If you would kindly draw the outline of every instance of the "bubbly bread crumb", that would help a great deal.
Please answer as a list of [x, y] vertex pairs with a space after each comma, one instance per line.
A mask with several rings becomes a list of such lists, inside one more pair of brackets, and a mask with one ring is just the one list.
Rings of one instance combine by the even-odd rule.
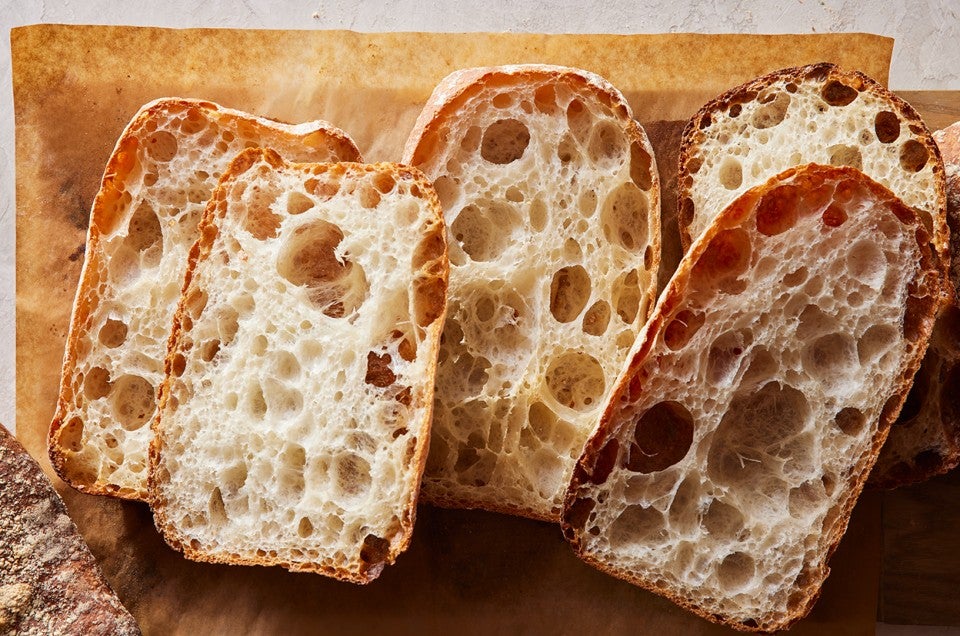
[[163, 362], [173, 314], [178, 300], [190, 247], [198, 239], [197, 224], [220, 175], [237, 153], [250, 146], [273, 147], [296, 161], [359, 161], [359, 151], [343, 132], [323, 122], [288, 125], [231, 110], [206, 101], [165, 98], [144, 105], [123, 132], [108, 163], [99, 192], [93, 204], [83, 266], [66, 346], [59, 397], [49, 436], [49, 451], [54, 468], [65, 481], [84, 492], [145, 500], [150, 425], [156, 410], [156, 391], [163, 376]]
[[561, 67], [528, 65], [464, 70], [450, 75], [435, 90], [408, 141], [403, 161], [421, 168], [437, 188], [449, 228], [451, 271], [450, 306], [441, 346], [432, 441], [424, 486], [424, 498], [431, 503], [457, 507], [476, 507], [556, 521], [576, 459], [625, 360], [625, 356], [652, 307], [660, 258], [659, 183], [650, 144], [619, 91], [594, 74]]
[[829, 570], [827, 564], [926, 348], [941, 292], [938, 267], [918, 215], [884, 188], [854, 169], [809, 165], [786, 172], [744, 194], [718, 215], [684, 258], [631, 353], [630, 364], [612, 394], [599, 427], [579, 461], [564, 507], [564, 533], [585, 560], [608, 572], [659, 593], [710, 620], [745, 630], [770, 631], [786, 628], [809, 611]]
[[287, 164], [274, 151], [254, 149], [242, 153], [228, 168], [204, 215], [173, 325], [150, 458], [150, 486], [156, 523], [167, 541], [193, 559], [225, 563], [278, 564], [292, 570], [314, 571], [358, 583], [368, 583], [408, 545], [415, 518], [417, 494], [428, 442], [436, 356], [443, 321], [448, 268], [442, 216], [434, 190], [417, 170], [395, 164]]

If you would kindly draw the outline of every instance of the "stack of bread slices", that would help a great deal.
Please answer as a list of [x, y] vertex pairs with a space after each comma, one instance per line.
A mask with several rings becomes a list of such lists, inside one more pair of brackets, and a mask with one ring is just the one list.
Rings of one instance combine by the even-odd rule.
[[[435, 505], [486, 509], [556, 522], [586, 562], [659, 593], [713, 621], [761, 632], [785, 628], [811, 609], [864, 484], [904, 483], [949, 469], [960, 459], [959, 413], [946, 388], [957, 380], [957, 268], [951, 270], [945, 171], [936, 142], [911, 107], [862, 74], [821, 64], [779, 71], [732, 90], [706, 105], [684, 130], [678, 181], [680, 228], [660, 227], [660, 181], [652, 147], [622, 94], [589, 71], [535, 64], [455, 72], [438, 85], [411, 133], [399, 164], [364, 164], [348, 135], [324, 122], [288, 126], [197, 100], [165, 99], [144, 106], [119, 139], [93, 206], [86, 255], [66, 349], [59, 402], [50, 433], [50, 454], [57, 472], [78, 490], [147, 501], [166, 541], [195, 560], [275, 565], [366, 584], [410, 542], [419, 494]], [[686, 254], [658, 299], [661, 232], [679, 231]], [[917, 368], [923, 381], [907, 398]]]

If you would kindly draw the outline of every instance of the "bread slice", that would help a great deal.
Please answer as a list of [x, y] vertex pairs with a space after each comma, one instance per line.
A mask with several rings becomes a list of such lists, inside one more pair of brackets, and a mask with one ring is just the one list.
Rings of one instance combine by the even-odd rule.
[[935, 325], [928, 350], [900, 416], [896, 422], [871, 474], [869, 484], [889, 488], [920, 482], [953, 469], [960, 463], [960, 300], [957, 295], [960, 285], [960, 121], [933, 135], [940, 149], [946, 170], [948, 223], [951, 230], [951, 279], [953, 290]]
[[450, 306], [441, 346], [431, 446], [423, 496], [430, 503], [453, 507], [473, 507], [557, 521], [573, 466], [630, 347], [652, 307], [660, 258], [659, 182], [650, 144], [622, 95], [604, 79], [587, 72], [555, 66], [526, 65], [463, 70], [441, 81], [418, 119], [405, 148], [404, 161], [423, 170], [438, 190], [448, 225], [451, 265]]
[[705, 230], [715, 215], [740, 194], [789, 168], [808, 163], [854, 167], [882, 184], [917, 211], [926, 226], [945, 274], [949, 261], [949, 232], [945, 217], [946, 197], [943, 166], [937, 146], [915, 109], [875, 81], [858, 72], [842, 70], [832, 64], [823, 63], [777, 71], [732, 89], [708, 103], [687, 123], [681, 143], [678, 184], [679, 220], [684, 249]]
[[321, 121], [290, 126], [221, 107], [210, 102], [171, 98], [150, 102], [139, 111], [121, 135], [106, 168], [100, 190], [92, 207], [83, 269], [76, 296], [64, 358], [59, 397], [48, 440], [52, 463], [61, 478], [84, 492], [137, 499], [146, 497], [147, 451], [151, 434], [149, 424], [155, 410], [155, 392], [163, 375], [163, 362], [171, 321], [182, 284], [187, 254], [197, 235], [196, 226], [222, 171], [237, 153], [250, 145], [272, 147], [292, 158], [307, 161], [359, 160], [359, 154], [353, 142], [342, 132]]
[[137, 624], [104, 579], [94, 558], [68, 513], [65, 505], [40, 467], [14, 437], [0, 424], [0, 634], [80, 634], [94, 636], [131, 636], [141, 634]]
[[563, 530], [582, 558], [600, 568], [660, 594], [710, 620], [744, 630], [771, 631], [785, 628], [809, 612], [829, 571], [827, 564], [924, 353], [941, 291], [938, 267], [918, 215], [883, 187], [852, 168], [809, 165], [786, 172], [745, 193], [720, 214], [689, 251], [659, 301], [578, 464], [565, 505]]
[[273, 151], [252, 149], [238, 156], [224, 174], [200, 225], [201, 238], [192, 250], [181, 301], [175, 315], [150, 456], [150, 484], [155, 521], [167, 541], [196, 561], [280, 565], [292, 570], [314, 571], [358, 583], [368, 583], [408, 545], [415, 518], [417, 494], [428, 444], [436, 359], [445, 308], [448, 267], [442, 214], [434, 190], [417, 170], [394, 164], [287, 164]]

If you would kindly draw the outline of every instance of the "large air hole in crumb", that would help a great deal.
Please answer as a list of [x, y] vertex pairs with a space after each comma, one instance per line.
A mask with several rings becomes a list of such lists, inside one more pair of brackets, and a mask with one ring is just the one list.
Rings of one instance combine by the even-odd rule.
[[719, 500], [712, 500], [702, 518], [702, 524], [712, 539], [718, 542], [724, 542], [736, 540], [739, 534], [744, 528], [745, 519], [741, 511], [736, 507]]
[[304, 213], [314, 207], [314, 201], [306, 195], [297, 191], [292, 191], [287, 194], [285, 209], [288, 215], [298, 215]]
[[668, 348], [675, 351], [684, 347], [703, 324], [705, 320], [705, 315], [699, 312], [695, 312], [685, 309], [678, 312], [668, 324], [664, 330], [663, 335], [664, 342]]
[[748, 391], [759, 385], [764, 384], [768, 381], [776, 374], [779, 369], [779, 363], [768, 350], [762, 347], [754, 347], [751, 351], [751, 355], [749, 363], [741, 379], [739, 391]]
[[900, 164], [903, 169], [908, 172], [918, 172], [923, 169], [929, 159], [929, 153], [922, 143], [913, 139], [909, 139], [901, 146], [899, 158]]
[[93, 367], [84, 375], [83, 388], [84, 396], [89, 400], [94, 400], [102, 398], [109, 394], [112, 386], [109, 371], [101, 367]]
[[785, 184], [765, 194], [756, 208], [756, 226], [758, 231], [767, 236], [774, 236], [791, 229], [796, 223], [798, 219], [798, 210], [801, 194], [796, 186]]
[[339, 227], [322, 220], [314, 220], [309, 224], [299, 227], [282, 247], [277, 264], [278, 273], [291, 283], [308, 288], [308, 299], [326, 315], [333, 318], [340, 318], [355, 312], [366, 298], [369, 287], [363, 269], [338, 249], [344, 236]]
[[605, 378], [602, 366], [593, 356], [582, 352], [569, 351], [554, 359], [547, 371], [546, 378], [547, 385], [557, 402], [569, 408], [581, 411], [592, 409], [598, 405], [605, 389]]
[[858, 409], [851, 407], [845, 407], [838, 412], [834, 419], [834, 423], [844, 434], [852, 436], [859, 435], [863, 429], [866, 423], [866, 418], [863, 412]]
[[589, 335], [600, 336], [605, 333], [611, 316], [610, 306], [605, 300], [598, 300], [588, 309], [584, 315], [582, 326], [583, 331]]
[[512, 234], [520, 224], [519, 214], [513, 206], [505, 202], [489, 200], [481, 200], [462, 209], [451, 224], [450, 229], [452, 234], [473, 261], [489, 261], [498, 259], [510, 243]]
[[367, 357], [367, 368], [364, 382], [380, 388], [388, 387], [396, 381], [396, 376], [390, 365], [392, 361], [390, 355], [386, 353], [379, 355], [371, 351]]
[[355, 453], [343, 453], [336, 458], [333, 469], [337, 493], [340, 497], [352, 498], [360, 496], [370, 489], [371, 481], [371, 468], [369, 462]]
[[537, 196], [530, 204], [529, 212], [530, 226], [536, 232], [540, 232], [546, 227], [547, 221], [547, 208], [545, 203], [541, 197]]
[[100, 330], [98, 336], [99, 341], [105, 346], [109, 348], [115, 348], [121, 345], [125, 340], [127, 335], [128, 329], [127, 325], [122, 321], [108, 318]]
[[754, 578], [756, 571], [756, 566], [753, 558], [748, 554], [741, 552], [735, 552], [726, 556], [717, 567], [717, 576], [720, 583], [726, 593], [734, 593], [746, 587]]
[[848, 334], [842, 333], [834, 333], [820, 337], [804, 347], [802, 354], [804, 370], [814, 379], [830, 387], [839, 388], [841, 383], [850, 378], [859, 368], [858, 354], [855, 341]]
[[629, 250], [637, 250], [647, 242], [648, 226], [648, 202], [646, 196], [633, 182], [625, 182], [608, 195], [603, 204], [600, 219], [606, 239], [613, 244], [618, 244]]
[[639, 286], [639, 276], [637, 270], [632, 270], [621, 275], [615, 280], [613, 291], [613, 300], [617, 314], [624, 323], [631, 324], [636, 319], [640, 309], [641, 293]]
[[263, 389], [259, 384], [254, 384], [248, 391], [246, 397], [247, 409], [251, 416], [257, 419], [263, 419], [267, 411], [267, 403], [265, 399]]
[[369, 533], [364, 539], [361, 549], [360, 557], [363, 562], [370, 565], [382, 564], [388, 559], [390, 551], [390, 542], [386, 539], [377, 536]]
[[860, 170], [862, 169], [862, 156], [860, 150], [854, 146], [842, 144], [838, 144], [828, 148], [830, 166], [848, 166]]
[[649, 191], [652, 185], [653, 180], [652, 171], [652, 160], [650, 155], [642, 146], [638, 141], [631, 144], [630, 168], [630, 173], [631, 179], [636, 186], [643, 191]]
[[221, 344], [224, 348], [232, 343], [239, 329], [239, 312], [232, 307], [226, 306], [221, 309], [217, 319], [217, 328], [220, 338]]
[[304, 469], [306, 462], [306, 453], [304, 448], [297, 444], [286, 443], [278, 458], [278, 484], [282, 497], [297, 501], [302, 497], [305, 488]]
[[444, 277], [428, 275], [416, 276], [413, 283], [414, 293], [414, 317], [417, 325], [421, 327], [427, 327], [439, 318], [445, 308], [447, 299], [447, 282]]
[[707, 355], [706, 378], [711, 384], [718, 386], [725, 386], [731, 384], [738, 372], [743, 361], [744, 353], [752, 342], [752, 334], [748, 331], [739, 330], [721, 334], [712, 343]]
[[874, 127], [876, 134], [878, 140], [883, 143], [891, 143], [899, 137], [901, 128], [901, 124], [899, 119], [896, 114], [890, 111], [882, 111], [876, 114]]
[[178, 143], [176, 138], [172, 133], [164, 131], [156, 131], [147, 137], [145, 144], [147, 153], [153, 160], [163, 163], [171, 161], [176, 156], [178, 148]]
[[509, 164], [522, 157], [530, 141], [530, 134], [526, 125], [515, 119], [503, 119], [492, 124], [484, 131], [480, 148], [481, 157], [487, 161], [496, 164]]
[[243, 228], [258, 240], [263, 240], [276, 237], [281, 220], [280, 216], [271, 209], [279, 197], [280, 193], [276, 186], [272, 185], [255, 184], [246, 190], [245, 195], [246, 200], [242, 220]]
[[579, 158], [580, 152], [576, 141], [571, 134], [565, 133], [558, 144], [557, 149], [557, 158], [563, 163], [568, 163]]
[[882, 324], [869, 327], [860, 338], [857, 343], [858, 357], [860, 364], [865, 366], [872, 363], [894, 347], [898, 339], [898, 333], [895, 327], [891, 325]]
[[83, 446], [83, 435], [84, 427], [83, 422], [80, 418], [75, 416], [66, 422], [60, 430], [59, 437], [59, 445], [64, 448], [72, 452], [79, 452]]
[[693, 440], [694, 425], [692, 416], [685, 406], [676, 401], [666, 401], [655, 404], [641, 415], [636, 421], [632, 440], [624, 465], [627, 470], [642, 473], [649, 473], [661, 471], [681, 461], [689, 450]]
[[442, 209], [446, 211], [452, 208], [454, 204], [460, 196], [461, 189], [454, 177], [445, 174], [440, 176], [435, 180], [433, 185], [441, 204]]
[[553, 85], [547, 84], [537, 88], [534, 93], [534, 102], [537, 110], [545, 114], [554, 114], [557, 109], [557, 98], [555, 89]]
[[611, 524], [609, 530], [609, 540], [612, 547], [619, 549], [652, 541], [661, 541], [667, 537], [665, 525], [665, 519], [662, 513], [653, 507], [645, 507], [641, 505], [633, 505], [627, 507]]
[[887, 268], [887, 262], [882, 249], [875, 241], [865, 239], [856, 242], [850, 247], [846, 257], [847, 270], [858, 281], [874, 289], [880, 289], [886, 276]]
[[792, 488], [789, 492], [789, 498], [788, 503], [790, 515], [795, 518], [801, 518], [816, 512], [827, 499], [822, 482], [818, 479], [813, 479], [803, 482], [800, 486]]
[[227, 522], [227, 515], [221, 491], [217, 486], [211, 492], [208, 502], [208, 515], [210, 523], [215, 527], [221, 526]]
[[162, 242], [162, 229], [156, 213], [147, 202], [141, 202], [132, 216], [129, 223], [125, 243], [136, 252], [143, 252]]
[[735, 190], [742, 185], [742, 164], [736, 157], [728, 156], [721, 163], [718, 174], [721, 185], [728, 190]]
[[805, 341], [812, 337], [835, 331], [837, 325], [837, 321], [834, 317], [823, 312], [818, 305], [808, 304], [803, 309], [798, 318], [798, 324], [796, 335], [800, 340]]
[[752, 125], [758, 129], [764, 129], [774, 127], [785, 119], [791, 100], [789, 93], [782, 92], [777, 94], [773, 99], [762, 105], [754, 112], [751, 121]]
[[708, 452], [707, 473], [716, 484], [733, 488], [745, 488], [749, 491], [756, 491], [756, 497], [751, 497], [750, 502], [776, 504], [777, 496], [787, 496], [783, 484], [779, 479], [780, 461], [773, 456], [783, 443], [803, 430], [810, 416], [810, 407], [805, 396], [795, 388], [775, 382], [769, 382], [755, 392], [742, 391], [735, 396], [715, 432]]
[[591, 160], [595, 163], [601, 162], [620, 161], [625, 156], [627, 148], [627, 141], [623, 131], [613, 121], [601, 121], [594, 128], [591, 134], [588, 146], [588, 153]]
[[581, 143], [585, 142], [590, 131], [592, 130], [594, 121], [592, 115], [583, 102], [575, 98], [568, 105], [566, 113], [568, 126], [573, 134]]
[[846, 106], [855, 100], [859, 94], [857, 90], [836, 80], [833, 80], [825, 84], [821, 91], [821, 96], [826, 103], [832, 106]]
[[111, 401], [115, 418], [125, 430], [132, 431], [141, 428], [153, 415], [155, 408], [155, 393], [153, 385], [145, 379], [136, 375], [122, 375], [114, 384], [111, 394]]
[[749, 267], [752, 248], [749, 233], [741, 228], [732, 228], [718, 233], [709, 243], [694, 266], [695, 277], [700, 284], [713, 285], [728, 293], [739, 293], [742, 289], [738, 279]]
[[579, 265], [563, 267], [554, 274], [550, 288], [550, 310], [555, 319], [562, 323], [572, 322], [580, 315], [590, 297], [591, 291], [591, 280], [585, 269]]
[[541, 402], [538, 401], [531, 404], [528, 411], [528, 421], [531, 429], [537, 438], [542, 442], [547, 442], [557, 423], [557, 418], [551, 409]]

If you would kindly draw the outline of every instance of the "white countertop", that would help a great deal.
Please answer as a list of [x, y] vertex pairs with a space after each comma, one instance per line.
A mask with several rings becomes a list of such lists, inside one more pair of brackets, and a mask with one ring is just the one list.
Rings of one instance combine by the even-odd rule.
[[14, 169], [14, 127], [9, 38], [10, 27], [39, 23], [124, 24], [149, 26], [296, 29], [349, 29], [361, 31], [488, 31], [607, 33], [655, 33], [659, 32], [756, 33], [869, 32], [896, 38], [889, 86], [896, 89], [960, 89], [960, 6], [954, 0], [933, 0], [922, 3], [875, 0], [798, 0], [785, 6], [741, 0], [718, 0], [708, 3], [693, 0], [651, 1], [602, 0], [511, 2], [507, 0], [427, 2], [400, 0], [387, 4], [362, 0], [301, 1], [239, 0], [179, 0], [157, 4], [148, 0], [131, 0], [122, 3], [103, 0], [0, 0], [0, 19], [5, 37], [0, 52], [0, 319], [0, 423], [15, 426], [14, 248], [15, 244]]

